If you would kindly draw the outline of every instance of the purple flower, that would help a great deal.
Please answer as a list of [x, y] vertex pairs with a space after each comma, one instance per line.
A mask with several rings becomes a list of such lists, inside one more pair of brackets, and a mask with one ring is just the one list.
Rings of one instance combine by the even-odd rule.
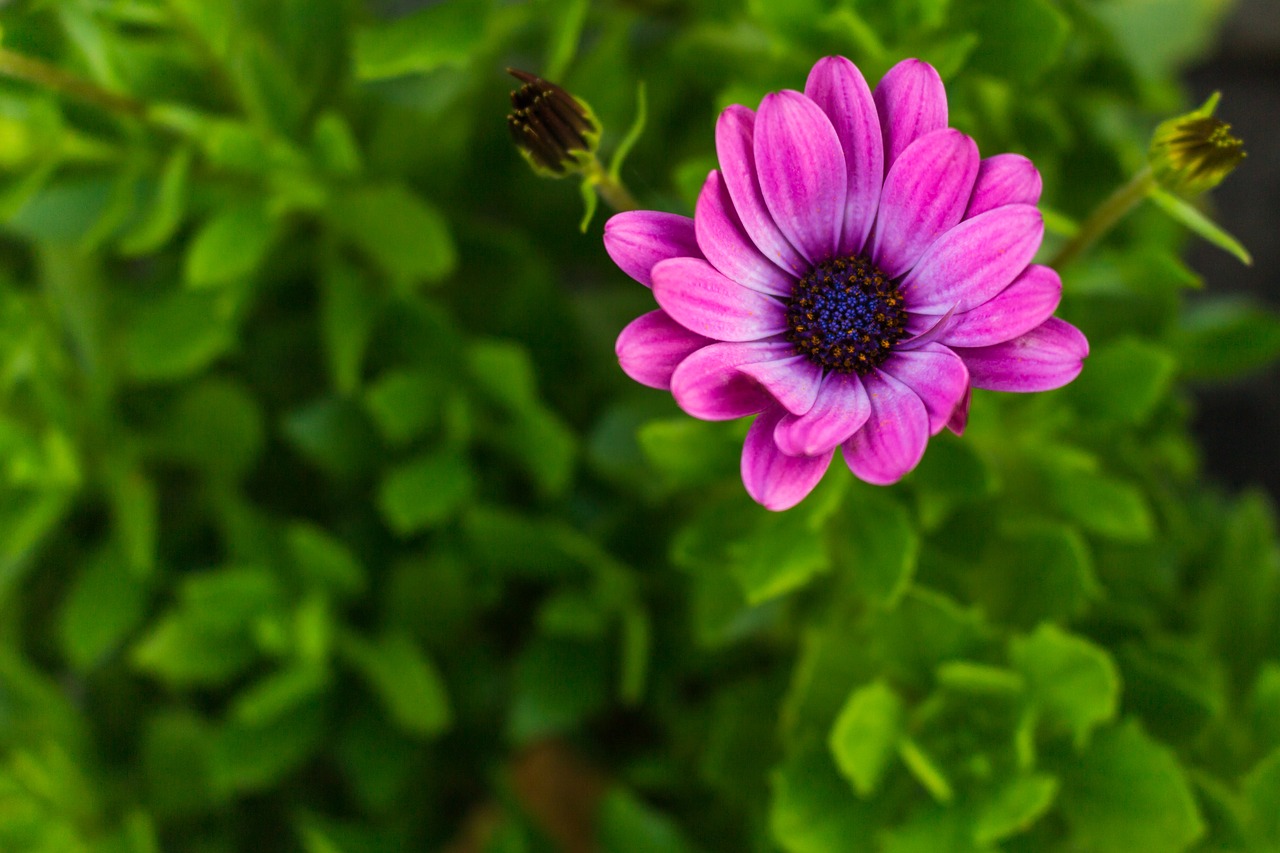
[[790, 509], [815, 488], [838, 446], [854, 475], [873, 484], [892, 484], [918, 465], [930, 436], [947, 427], [960, 434], [967, 420], [971, 388], [1026, 392], [1058, 388], [1078, 376], [1089, 345], [1079, 330], [1054, 316], [1062, 285], [1053, 269], [1030, 263], [1043, 238], [1039, 174], [1028, 158], [1007, 153], [980, 160], [975, 141], [948, 125], [945, 89], [935, 69], [920, 60], [904, 60], [889, 71], [872, 93], [857, 67], [843, 57], [826, 57], [812, 68], [803, 93], [787, 90], [766, 95], [757, 111], [734, 105], [722, 112], [715, 131], [720, 170], [709, 173], [692, 218], [640, 210], [614, 216], [605, 226], [604, 247], [622, 270], [651, 289], [660, 308], [638, 318], [621, 331], [616, 348], [623, 371], [645, 385], [670, 390], [682, 410], [707, 421], [757, 415], [746, 437], [740, 470], [748, 493], [769, 510]]

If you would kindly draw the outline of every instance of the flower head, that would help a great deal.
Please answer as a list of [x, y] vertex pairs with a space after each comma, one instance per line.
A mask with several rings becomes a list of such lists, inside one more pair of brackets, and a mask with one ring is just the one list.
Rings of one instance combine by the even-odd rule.
[[621, 367], [637, 382], [671, 391], [678, 405], [695, 417], [714, 421], [756, 415], [745, 442], [741, 469], [748, 493], [768, 509], [787, 509], [802, 500], [822, 477], [838, 447], [852, 473], [869, 483], [892, 484], [918, 465], [930, 436], [948, 427], [959, 434], [966, 424], [971, 387], [1022, 392], [1058, 388], [1078, 376], [1089, 347], [1079, 330], [1053, 316], [1062, 286], [1054, 270], [1030, 263], [1043, 237], [1039, 173], [1025, 156], [1004, 153], [981, 161], [974, 140], [947, 126], [946, 92], [937, 71], [919, 59], [900, 62], [871, 90], [855, 65], [843, 57], [826, 57], [812, 68], [804, 90], [769, 93], [756, 111], [735, 104], [721, 114], [715, 131], [720, 169], [709, 173], [692, 218], [641, 210], [616, 215], [605, 225], [605, 249], [622, 270], [652, 289], [659, 308], [629, 323], [616, 341]]
[[1190, 195], [1201, 193], [1215, 187], [1231, 173], [1246, 155], [1242, 140], [1230, 134], [1231, 126], [1212, 116], [1219, 98], [1216, 92], [1204, 105], [1191, 113], [1162, 122], [1154, 132], [1149, 151], [1149, 159], [1159, 184], [1169, 189]]
[[513, 110], [508, 116], [508, 127], [514, 143], [537, 173], [552, 177], [560, 177], [583, 168], [593, 156], [599, 141], [600, 127], [593, 113], [585, 103], [557, 85], [528, 72], [510, 68], [507, 72], [524, 84], [510, 94]]

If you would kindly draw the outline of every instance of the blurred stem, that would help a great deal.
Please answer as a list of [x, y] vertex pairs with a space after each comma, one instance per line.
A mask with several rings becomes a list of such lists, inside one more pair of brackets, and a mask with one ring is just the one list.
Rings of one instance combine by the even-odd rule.
[[602, 200], [617, 212], [636, 210], [640, 208], [639, 204], [625, 186], [605, 169], [596, 158], [592, 157], [591, 161], [584, 172], [586, 178], [595, 188]]
[[0, 75], [26, 81], [112, 112], [140, 119], [147, 118], [147, 106], [142, 102], [128, 96], [111, 91], [42, 60], [0, 48]]
[[1117, 222], [1148, 196], [1156, 184], [1151, 167], [1144, 167], [1127, 183], [1119, 188], [1093, 211], [1080, 227], [1076, 234], [1064, 245], [1048, 265], [1059, 271], [1113, 228]]

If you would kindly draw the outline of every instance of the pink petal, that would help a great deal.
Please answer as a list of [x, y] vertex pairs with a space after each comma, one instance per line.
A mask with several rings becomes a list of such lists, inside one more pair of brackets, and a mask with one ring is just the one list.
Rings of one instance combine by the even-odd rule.
[[929, 416], [923, 402], [910, 388], [878, 369], [862, 378], [870, 400], [871, 412], [865, 425], [842, 445], [845, 461], [856, 476], [869, 483], [887, 485], [895, 482], [915, 467], [922, 457], [929, 437]]
[[929, 432], [936, 435], [946, 426], [969, 387], [968, 372], [961, 358], [944, 346], [934, 343], [913, 351], [896, 351], [884, 366], [884, 370], [910, 388], [924, 404], [929, 416]]
[[781, 303], [773, 298], [746, 288], [727, 278], [703, 259], [676, 258], [660, 262], [653, 270], [653, 291], [658, 304], [679, 323], [694, 332], [720, 341], [744, 341], [757, 340], [786, 330], [785, 311]]
[[812, 68], [805, 86], [805, 94], [821, 108], [830, 120], [838, 136], [846, 163], [847, 191], [839, 255], [852, 255], [862, 250], [875, 219], [884, 172], [883, 144], [879, 120], [871, 91], [859, 69], [845, 57], [831, 56], [819, 60]]
[[967, 312], [995, 296], [1024, 271], [1040, 246], [1044, 230], [1042, 216], [1033, 206], [1017, 204], [1002, 206], [965, 221], [945, 233], [930, 246], [901, 284], [901, 290], [911, 311], [929, 314], [941, 313], [954, 307], [957, 312]]
[[757, 502], [766, 508], [775, 511], [788, 509], [796, 505], [813, 490], [827, 469], [833, 455], [831, 451], [815, 456], [791, 456], [783, 453], [774, 442], [773, 436], [775, 428], [784, 411], [781, 406], [776, 406], [757, 416], [745, 439], [741, 463], [742, 478], [748, 494]]
[[803, 355], [795, 355], [788, 358], [742, 365], [739, 370], [759, 382], [785, 409], [794, 414], [803, 415], [814, 405], [822, 379], [822, 367]]
[[1059, 303], [1062, 289], [1061, 277], [1051, 268], [1039, 265], [1031, 265], [1007, 287], [993, 298], [967, 312], [956, 314], [942, 337], [942, 342], [952, 346], [975, 347], [988, 346], [1010, 340], [1036, 327], [1052, 316]]
[[810, 266], [779, 229], [764, 200], [756, 167], [753, 142], [755, 113], [748, 108], [732, 104], [721, 113], [716, 125], [716, 145], [721, 174], [744, 229], [763, 254], [774, 263], [797, 276], [804, 274]]
[[672, 373], [685, 358], [695, 351], [714, 342], [686, 329], [659, 309], [637, 317], [619, 333], [615, 348], [621, 368], [632, 379], [650, 387], [669, 390]]
[[870, 414], [870, 401], [857, 374], [831, 372], [825, 377], [813, 407], [801, 417], [790, 413], [783, 416], [774, 431], [774, 441], [783, 452], [790, 455], [812, 456], [832, 451], [861, 428]]
[[927, 344], [942, 338], [950, 329], [954, 321], [955, 312], [953, 308], [943, 315], [915, 314], [908, 314], [906, 326], [907, 330], [912, 336], [897, 343], [894, 349], [909, 350], [922, 348]]
[[702, 257], [694, 232], [694, 221], [687, 217], [655, 211], [629, 211], [614, 215], [605, 223], [604, 242], [607, 253], [625, 273], [646, 286], [652, 286], [652, 269], [659, 261], [679, 257]]
[[878, 111], [883, 140], [884, 166], [887, 171], [902, 152], [915, 140], [931, 132], [947, 126], [948, 116], [945, 88], [939, 75], [933, 67], [919, 59], [908, 59], [900, 62], [887, 72], [875, 89], [874, 100]]
[[1089, 349], [1087, 340], [1077, 328], [1057, 318], [1050, 318], [1038, 327], [1010, 341], [981, 348], [955, 348], [955, 352], [966, 362], [973, 387], [1002, 391], [1029, 392], [1055, 389], [1072, 381], [1080, 372]]
[[954, 411], [951, 418], [947, 424], [947, 428], [957, 435], [962, 435], [967, 425], [972, 395], [972, 385], [965, 390], [964, 395]]
[[1003, 205], [1012, 204], [1037, 204], [1042, 190], [1041, 176], [1031, 161], [1022, 155], [1007, 153], [987, 158], [981, 161], [973, 192], [965, 214], [966, 219]]
[[671, 390], [676, 403], [690, 415], [705, 420], [730, 420], [759, 412], [775, 403], [773, 397], [753, 379], [737, 370], [741, 365], [787, 357], [795, 351], [789, 342], [775, 340], [744, 343], [716, 343], [696, 351], [677, 366], [671, 378]]
[[796, 279], [765, 257], [746, 234], [720, 173], [713, 170], [709, 174], [698, 199], [695, 214], [695, 228], [698, 244], [708, 261], [727, 277], [753, 290], [784, 297], [791, 296]]
[[921, 137], [905, 150], [890, 169], [883, 187], [872, 244], [871, 255], [878, 267], [891, 278], [898, 277], [912, 268], [931, 243], [961, 221], [977, 173], [979, 158], [977, 146], [969, 137], [954, 129], [944, 128]]
[[765, 95], [758, 112], [753, 143], [757, 170], [763, 197], [778, 226], [791, 243], [811, 262], [817, 263], [835, 256], [839, 247], [846, 199], [847, 178], [844, 154], [838, 137], [830, 121], [817, 104], [798, 92], [788, 90]]

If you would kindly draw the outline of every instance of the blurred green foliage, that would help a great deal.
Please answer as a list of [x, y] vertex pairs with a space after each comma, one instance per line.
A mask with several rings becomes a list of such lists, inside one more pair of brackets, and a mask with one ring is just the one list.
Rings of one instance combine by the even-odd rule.
[[[26, 0], [0, 8], [4, 51], [0, 86], [0, 851], [47, 853], [489, 851], [786, 851], [790, 853], [1152, 853], [1280, 851], [1280, 573], [1273, 507], [1261, 496], [1225, 497], [1201, 481], [1182, 382], [1230, 379], [1280, 353], [1277, 318], [1250, 305], [1184, 298], [1200, 279], [1178, 259], [1186, 235], [1150, 206], [1067, 273], [1063, 314], [1091, 337], [1093, 354], [1073, 387], [1028, 398], [978, 392], [966, 437], [941, 436], [902, 486], [878, 490], [835, 471], [798, 510], [773, 516], [749, 501], [736, 477], [743, 424], [696, 423], [616, 369], [611, 339], [651, 298], [606, 261], [596, 225], [582, 237], [575, 188], [534, 178], [505, 136], [506, 64], [542, 72], [591, 102], [616, 147], [647, 83], [649, 121], [622, 174], [650, 207], [688, 212], [712, 159], [717, 108], [801, 83], [815, 58], [841, 52], [874, 79], [905, 55], [932, 61], [947, 79], [953, 120], [988, 152], [1027, 152], [1043, 172], [1054, 242], [1143, 162], [1150, 128], [1184, 106], [1174, 74], [1212, 38], [1218, 0], [626, 0], [452, 0], [397, 12], [372, 0]], [[36, 74], [14, 72], [13, 55], [41, 61]]]

